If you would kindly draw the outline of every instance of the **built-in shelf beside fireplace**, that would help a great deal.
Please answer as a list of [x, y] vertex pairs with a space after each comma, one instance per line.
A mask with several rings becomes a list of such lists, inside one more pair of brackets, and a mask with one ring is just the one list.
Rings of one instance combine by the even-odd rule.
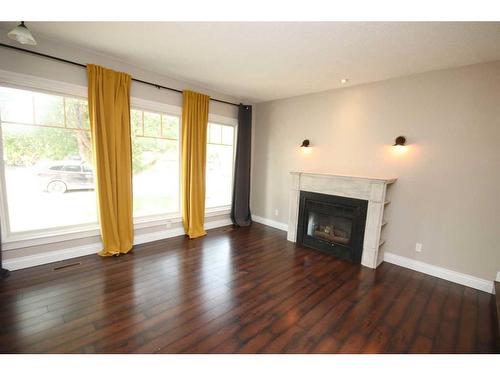
[[[384, 232], [389, 223], [384, 215], [387, 207], [390, 203], [390, 187], [397, 180], [393, 178], [377, 178], [301, 172], [290, 172], [290, 195], [288, 231], [287, 237], [289, 241], [296, 242], [328, 252], [358, 262], [370, 268], [376, 268], [383, 260], [385, 239]], [[314, 228], [315, 234], [311, 234], [311, 228], [307, 228], [306, 218], [299, 216], [305, 213], [307, 196], [310, 199], [318, 199], [323, 198], [326, 208], [329, 204], [342, 201], [341, 197], [350, 198], [358, 210], [363, 210], [363, 201], [365, 202], [364, 215], [359, 216], [365, 220], [364, 225], [355, 224], [356, 233], [361, 233], [362, 239], [357, 241], [353, 235], [353, 243], [342, 238], [342, 227], [333, 233], [333, 225], [324, 221]], [[347, 248], [351, 250], [352, 257], [348, 256]]]

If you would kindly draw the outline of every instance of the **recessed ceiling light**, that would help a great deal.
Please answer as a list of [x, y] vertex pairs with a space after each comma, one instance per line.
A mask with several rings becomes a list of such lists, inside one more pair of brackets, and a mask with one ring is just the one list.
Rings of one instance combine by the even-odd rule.
[[348, 78], [344, 78], [340, 80], [341, 84], [345, 84], [349, 82], [349, 79]]

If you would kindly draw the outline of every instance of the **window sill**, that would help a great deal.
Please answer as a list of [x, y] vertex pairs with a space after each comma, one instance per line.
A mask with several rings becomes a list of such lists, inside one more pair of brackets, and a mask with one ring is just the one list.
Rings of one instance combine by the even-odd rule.
[[166, 225], [174, 223], [181, 222], [181, 214], [177, 212], [178, 213], [174, 213], [163, 215], [155, 215], [139, 217], [134, 219], [134, 229], [150, 228], [151, 227]]
[[218, 207], [215, 207], [206, 209], [205, 212], [205, 218], [210, 217], [227, 214], [230, 214], [231, 208], [231, 206], [222, 206]]
[[[182, 217], [180, 212], [163, 215], [154, 215], [136, 218], [134, 218], [134, 229], [148, 228], [151, 227], [171, 224], [174, 223], [182, 222]], [[205, 210], [205, 218], [215, 217], [216, 216], [225, 215], [230, 213], [230, 206], [221, 206], [219, 207], [209, 208]]]
[[[77, 228], [66, 228], [65, 230], [55, 231], [46, 234], [34, 233], [24, 233], [11, 235], [3, 239], [2, 244], [2, 251], [7, 251], [35, 246], [46, 245], [61, 242], [80, 239], [90, 237], [96, 237], [100, 236], [100, 231], [97, 224], [84, 225]], [[134, 230], [163, 226], [169, 226], [173, 224], [182, 222], [182, 218], [179, 212], [167, 215], [161, 215], [138, 218], [134, 218]], [[209, 218], [229, 214], [231, 210], [229, 206], [206, 209], [205, 218]]]

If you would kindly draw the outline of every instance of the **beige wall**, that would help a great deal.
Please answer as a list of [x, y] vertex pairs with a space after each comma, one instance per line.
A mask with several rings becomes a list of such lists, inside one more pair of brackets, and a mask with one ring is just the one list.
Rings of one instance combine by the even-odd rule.
[[[500, 62], [495, 62], [435, 72], [257, 104], [254, 131], [253, 178], [251, 206], [253, 214], [286, 224], [288, 212], [288, 171], [295, 170], [359, 175], [397, 177], [398, 181], [393, 188], [392, 202], [389, 206], [386, 251], [493, 281], [500, 266]], [[406, 135], [409, 145], [405, 154], [397, 154], [390, 145], [398, 135]], [[312, 145], [311, 154], [304, 155], [298, 146], [304, 138], [310, 139]], [[415, 253], [415, 242], [423, 242], [423, 253]]]

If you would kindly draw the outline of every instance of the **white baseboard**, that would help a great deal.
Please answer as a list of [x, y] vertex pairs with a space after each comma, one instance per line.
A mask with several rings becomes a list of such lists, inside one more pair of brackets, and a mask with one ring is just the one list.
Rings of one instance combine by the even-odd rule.
[[252, 215], [252, 220], [258, 223], [259, 223], [270, 226], [277, 229], [285, 231], [288, 231], [288, 225], [284, 223], [276, 221], [262, 217], [254, 215]]
[[13, 271], [45, 264], [69, 259], [86, 255], [95, 254], [102, 249], [102, 243], [93, 243], [93, 244], [78, 246], [67, 249], [48, 252], [11, 259], [4, 260], [3, 263], [4, 268]]
[[387, 252], [384, 254], [384, 261], [427, 274], [446, 280], [473, 288], [493, 294], [493, 281], [486, 280], [469, 275], [419, 261]]
[[[95, 254], [102, 249], [102, 242], [86, 245], [73, 247], [67, 249], [48, 252], [11, 259], [7, 259], [3, 261], [4, 268], [13, 271], [54, 262], [66, 260], [87, 255]], [[134, 245], [146, 243], [173, 237], [184, 235], [184, 230], [182, 226], [181, 227], [171, 228], [165, 230], [152, 232], [145, 234], [135, 235], [134, 240]], [[228, 217], [225, 219], [210, 221], [205, 223], [205, 229], [212, 229], [233, 224]]]

